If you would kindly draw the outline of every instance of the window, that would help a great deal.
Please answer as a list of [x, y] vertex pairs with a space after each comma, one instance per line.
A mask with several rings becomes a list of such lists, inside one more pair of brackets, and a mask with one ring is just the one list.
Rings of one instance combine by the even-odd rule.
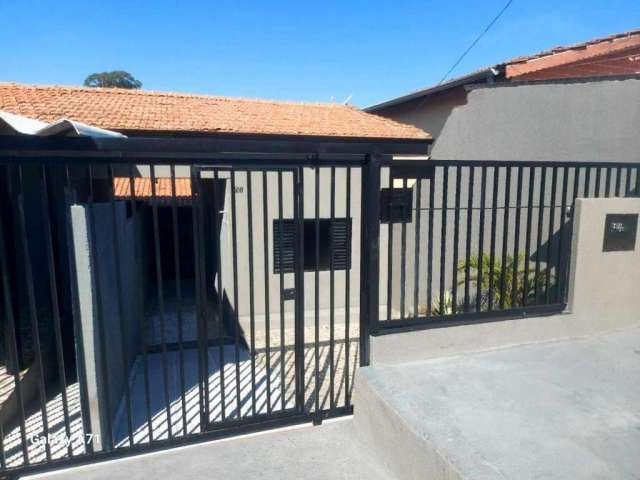
[[413, 194], [412, 188], [383, 188], [381, 190], [380, 203], [380, 219], [381, 223], [397, 223], [412, 222]]
[[[304, 219], [304, 271], [316, 271], [316, 253], [318, 253], [318, 271], [329, 271], [333, 265], [333, 270], [347, 270], [351, 268], [351, 247], [350, 240], [352, 227], [350, 218], [337, 218], [333, 219], [318, 219], [318, 233], [319, 245], [318, 252], [316, 252], [316, 219]], [[296, 224], [294, 219], [285, 219], [281, 221], [276, 219], [273, 224], [274, 228], [274, 273], [280, 273], [282, 264], [282, 273], [293, 273], [295, 269], [295, 254]], [[282, 251], [280, 247], [280, 236], [282, 236]]]

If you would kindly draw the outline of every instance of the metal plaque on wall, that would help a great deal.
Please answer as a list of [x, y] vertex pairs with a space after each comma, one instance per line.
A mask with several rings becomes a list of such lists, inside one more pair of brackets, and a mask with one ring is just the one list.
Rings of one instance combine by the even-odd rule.
[[605, 229], [603, 245], [603, 252], [624, 251], [631, 251], [635, 250], [635, 246], [637, 233], [638, 219], [638, 214], [607, 214], [605, 221]]

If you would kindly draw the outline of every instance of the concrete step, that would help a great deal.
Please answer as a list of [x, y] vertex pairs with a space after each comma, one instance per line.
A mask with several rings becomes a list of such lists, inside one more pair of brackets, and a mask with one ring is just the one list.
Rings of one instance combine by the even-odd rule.
[[601, 478], [634, 479], [640, 469], [640, 329], [636, 328], [582, 340], [538, 344], [397, 365], [381, 365], [359, 369], [354, 392], [355, 424], [360, 441], [398, 478], [405, 479], [571, 479]]
[[229, 479], [292, 479], [319, 480], [334, 479], [357, 480], [390, 480], [394, 478], [386, 468], [356, 440], [353, 429], [353, 422], [351, 418], [328, 422], [316, 427], [309, 425], [205, 443], [75, 468], [57, 472], [27, 477], [32, 480], [145, 480], [155, 478], [174, 478], [182, 480]]

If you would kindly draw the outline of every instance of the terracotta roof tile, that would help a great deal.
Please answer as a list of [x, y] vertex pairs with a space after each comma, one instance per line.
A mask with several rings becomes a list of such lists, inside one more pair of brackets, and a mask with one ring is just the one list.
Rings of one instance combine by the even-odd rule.
[[[574, 45], [557, 47], [531, 55], [516, 58], [504, 63], [506, 78], [520, 78], [535, 79], [534, 72], [577, 64], [585, 65], [608, 57], [629, 55], [633, 58], [640, 46], [640, 30], [634, 30], [588, 41]], [[638, 62], [632, 59], [623, 73], [638, 73]], [[608, 74], [619, 74], [620, 65], [615, 69]], [[540, 78], [556, 78], [550, 71], [549, 74]], [[604, 67], [596, 68], [596, 71], [606, 73]], [[561, 77], [571, 76], [564, 73]], [[577, 73], [573, 76], [583, 76]]]
[[[148, 199], [153, 197], [153, 193], [151, 179], [147, 177], [136, 177], [134, 180], [134, 188], [135, 198], [140, 199]], [[114, 184], [114, 194], [116, 199], [127, 199], [131, 197], [131, 186], [129, 177], [115, 177], [113, 182]], [[173, 190], [171, 178], [157, 178], [155, 181], [155, 195], [156, 199], [170, 199], [173, 195]], [[191, 197], [191, 180], [188, 178], [175, 178], [175, 196], [179, 199], [183, 199]]]
[[102, 128], [123, 131], [293, 135], [408, 139], [430, 139], [430, 135], [416, 127], [364, 112], [354, 107], [340, 104], [316, 104], [145, 91], [116, 89], [28, 85], [12, 83], [0, 83], [0, 110], [48, 122], [66, 118]]

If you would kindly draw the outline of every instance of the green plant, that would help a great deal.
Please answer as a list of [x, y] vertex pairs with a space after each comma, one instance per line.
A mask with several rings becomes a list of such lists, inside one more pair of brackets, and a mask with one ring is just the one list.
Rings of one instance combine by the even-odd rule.
[[[458, 264], [458, 278], [462, 278], [457, 284], [464, 285], [467, 267], [469, 271], [469, 282], [476, 293], [478, 288], [478, 282], [480, 282], [480, 300], [481, 310], [486, 310], [491, 302], [494, 308], [500, 308], [503, 304], [505, 308], [515, 308], [522, 305], [525, 298], [528, 303], [538, 303], [544, 299], [546, 282], [546, 268], [540, 268], [536, 276], [535, 263], [530, 261], [527, 269], [527, 261], [524, 254], [519, 253], [515, 256], [507, 255], [503, 266], [502, 259], [496, 257], [492, 263], [490, 255], [485, 254], [481, 256], [473, 255], [469, 258], [468, 266], [464, 260]], [[536, 293], [536, 283], [539, 287]]]
[[452, 295], [450, 291], [446, 289], [442, 303], [440, 299], [436, 299], [433, 303], [432, 310], [432, 315], [449, 315], [453, 313], [454, 300]]

